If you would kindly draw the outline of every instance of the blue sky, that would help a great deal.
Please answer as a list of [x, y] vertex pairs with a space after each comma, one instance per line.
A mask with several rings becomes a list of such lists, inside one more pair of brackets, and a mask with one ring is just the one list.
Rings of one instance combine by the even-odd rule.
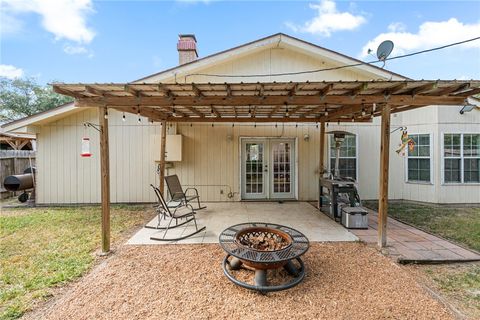
[[[369, 62], [374, 57], [364, 55], [368, 48], [375, 49], [380, 40], [391, 39], [396, 44], [392, 56], [426, 49], [466, 39], [480, 36], [480, 1], [332, 1], [241, 1], [150, 1], [26, 0], [2, 0], [0, 22], [0, 76], [13, 77], [36, 77], [41, 84], [56, 80], [67, 82], [116, 82], [131, 81], [176, 65], [178, 61], [176, 46], [178, 33], [195, 33], [201, 57], [279, 32], [288, 34]], [[387, 63], [387, 69], [417, 79], [480, 79], [480, 39], [465, 45]]]

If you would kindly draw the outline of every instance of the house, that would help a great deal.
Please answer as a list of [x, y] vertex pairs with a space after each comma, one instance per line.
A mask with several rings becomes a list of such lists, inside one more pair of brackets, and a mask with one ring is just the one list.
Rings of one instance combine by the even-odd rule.
[[[192, 120], [169, 123], [167, 130], [167, 174], [178, 174], [184, 186], [197, 186], [203, 201], [221, 201], [293, 199], [313, 202], [318, 196], [318, 179], [320, 175], [320, 130], [318, 122], [266, 122], [251, 120], [239, 122], [196, 122]], [[480, 111], [460, 112], [462, 105], [426, 107], [391, 114], [389, 199], [400, 199], [438, 203], [480, 203]], [[196, 37], [192, 35], [180, 35], [177, 47], [179, 54], [179, 66], [140, 79], [131, 83], [254, 83], [264, 81], [282, 83], [336, 81], [369, 81], [374, 80], [401, 81], [409, 79], [401, 75], [359, 61], [347, 56], [284, 34], [276, 34], [237, 47], [202, 58], [198, 58]], [[94, 126], [83, 125], [99, 123], [98, 108], [79, 108], [70, 103], [42, 113], [3, 125], [4, 132], [33, 132], [37, 138], [37, 204], [100, 203], [100, 183], [99, 136]], [[113, 203], [130, 203], [153, 202], [155, 198], [149, 184], [159, 184], [158, 166], [160, 162], [161, 128], [159, 122], [149, 122], [149, 116], [109, 109], [110, 163], [110, 198]], [[326, 122], [327, 130], [344, 130], [355, 134], [346, 139], [341, 149], [340, 170], [342, 174], [353, 177], [358, 183], [361, 199], [377, 199], [379, 191], [380, 141], [380, 118], [362, 122]], [[404, 127], [415, 142], [415, 148], [404, 156], [396, 153]], [[332, 170], [334, 155], [332, 141], [329, 137], [325, 150], [326, 170]], [[82, 137], [90, 138], [92, 157], [80, 157]], [[255, 104], [243, 107], [254, 120], [258, 111]], [[321, 112], [325, 115], [329, 110], [320, 105], [301, 112]], [[174, 116], [182, 112], [182, 107], [173, 105], [167, 110]], [[451, 92], [461, 92], [467, 85], [460, 83], [456, 86], [447, 88]], [[293, 116], [301, 110], [286, 106], [281, 110]], [[422, 91], [434, 90], [435, 86], [429, 84]], [[219, 112], [212, 106], [211, 111], [214, 116]], [[356, 65], [346, 68], [341, 66]]]

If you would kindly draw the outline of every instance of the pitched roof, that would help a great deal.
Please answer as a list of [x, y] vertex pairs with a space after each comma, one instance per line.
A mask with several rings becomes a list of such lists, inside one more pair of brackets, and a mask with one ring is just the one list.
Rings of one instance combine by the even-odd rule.
[[285, 43], [294, 48], [301, 48], [306, 49], [318, 55], [327, 55], [343, 65], [360, 64], [357, 68], [362, 69], [377, 74], [386, 78], [396, 78], [393, 80], [408, 80], [409, 78], [391, 71], [369, 64], [357, 59], [333, 50], [328, 49], [310, 42], [282, 33], [278, 33], [250, 42], [222, 51], [218, 52], [182, 65], [173, 67], [141, 78], [131, 82], [134, 83], [147, 82], [153, 78], [157, 81], [174, 75], [180, 73], [182, 74], [220, 61], [229, 59], [236, 55], [239, 55], [254, 49], [271, 45], [277, 45], [281, 42]]

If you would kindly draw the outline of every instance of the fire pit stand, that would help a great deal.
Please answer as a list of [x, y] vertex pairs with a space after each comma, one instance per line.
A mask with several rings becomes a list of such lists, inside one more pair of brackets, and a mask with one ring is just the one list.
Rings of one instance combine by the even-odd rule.
[[[258, 222], [237, 224], [226, 229], [219, 235], [219, 243], [227, 254], [223, 261], [223, 270], [228, 279], [234, 283], [245, 288], [258, 291], [264, 293], [288, 289], [300, 283], [303, 279], [305, 275], [305, 267], [303, 262], [300, 257], [308, 250], [309, 244], [309, 240], [301, 232], [286, 226], [270, 223]], [[267, 271], [283, 267], [291, 277], [281, 284], [274, 285], [270, 285], [267, 280]], [[241, 268], [255, 271], [254, 285], [238, 280], [231, 271], [240, 269]]]

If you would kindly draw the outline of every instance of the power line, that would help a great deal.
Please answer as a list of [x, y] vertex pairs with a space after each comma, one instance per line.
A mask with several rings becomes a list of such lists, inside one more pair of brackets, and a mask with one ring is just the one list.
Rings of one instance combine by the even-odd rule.
[[190, 76], [200, 76], [219, 77], [242, 78], [276, 76], [281, 76], [296, 75], [313, 73], [336, 70], [370, 64], [403, 58], [409, 57], [425, 53], [439, 50], [455, 46], [474, 41], [480, 39], [480, 37], [477, 37], [469, 39], [437, 47], [402, 55], [384, 59], [382, 60], [376, 60], [368, 62], [361, 62], [353, 64], [341, 66], [319, 69], [310, 70], [294, 72], [289, 72], [270, 74], [259, 74], [237, 75], [219, 74], [197, 73], [190, 74], [186, 75], [186, 79]]

